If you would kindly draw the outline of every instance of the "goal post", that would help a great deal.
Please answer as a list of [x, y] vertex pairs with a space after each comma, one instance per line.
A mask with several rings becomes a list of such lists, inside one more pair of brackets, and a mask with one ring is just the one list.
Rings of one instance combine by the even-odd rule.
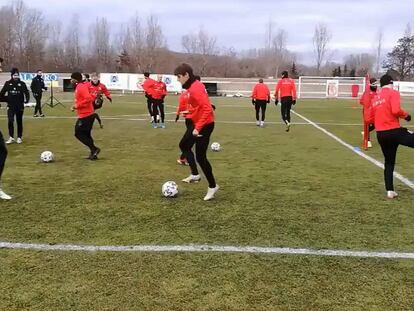
[[346, 98], [350, 99], [358, 97], [365, 91], [365, 77], [329, 77], [307, 76], [300, 76], [298, 83], [298, 98], [307, 98], [311, 99], [326, 98]]

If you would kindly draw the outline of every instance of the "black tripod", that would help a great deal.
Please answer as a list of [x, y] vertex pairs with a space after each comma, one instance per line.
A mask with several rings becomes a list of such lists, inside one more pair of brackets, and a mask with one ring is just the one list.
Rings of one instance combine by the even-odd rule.
[[58, 105], [65, 107], [53, 94], [53, 81], [50, 81], [50, 96], [48, 100], [44, 103], [42, 107], [45, 105], [47, 105], [52, 108], [53, 108]]

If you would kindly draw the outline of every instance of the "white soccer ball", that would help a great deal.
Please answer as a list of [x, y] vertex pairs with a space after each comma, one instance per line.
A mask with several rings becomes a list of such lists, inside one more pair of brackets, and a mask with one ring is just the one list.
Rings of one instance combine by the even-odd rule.
[[54, 161], [54, 154], [50, 151], [45, 151], [41, 153], [40, 157], [41, 161], [45, 163], [49, 163]]
[[217, 142], [213, 142], [211, 145], [211, 147], [212, 151], [213, 151], [217, 152], [221, 150], [221, 145]]
[[164, 183], [162, 187], [162, 192], [163, 196], [168, 198], [175, 197], [177, 196], [178, 192], [178, 185], [173, 181], [168, 181]]

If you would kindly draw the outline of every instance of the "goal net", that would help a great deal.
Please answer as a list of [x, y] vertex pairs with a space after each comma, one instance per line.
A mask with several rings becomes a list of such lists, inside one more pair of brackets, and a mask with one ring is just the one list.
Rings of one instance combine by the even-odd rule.
[[306, 76], [299, 77], [297, 90], [298, 98], [352, 98], [359, 97], [364, 92], [365, 86], [365, 77], [328, 77]]

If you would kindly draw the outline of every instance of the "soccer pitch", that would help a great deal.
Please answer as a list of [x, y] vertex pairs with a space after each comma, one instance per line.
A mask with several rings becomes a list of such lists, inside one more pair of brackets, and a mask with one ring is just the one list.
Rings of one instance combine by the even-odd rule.
[[[73, 137], [75, 117], [71, 111], [72, 93], [59, 96], [67, 107], [44, 108], [46, 118], [32, 118], [31, 108], [25, 112], [23, 145], [10, 145], [3, 180], [3, 189], [15, 198], [9, 202], [0, 202], [0, 238], [1, 242], [99, 246], [163, 245], [170, 246], [197, 245], [271, 247], [299, 249], [414, 253], [414, 191], [396, 179], [397, 200], [386, 200], [382, 170], [295, 114], [291, 131], [286, 133], [280, 121], [280, 106], [268, 105], [265, 128], [256, 127], [253, 107], [247, 98], [211, 98], [216, 106], [216, 126], [211, 140], [221, 143], [222, 151], [207, 153], [220, 188], [215, 200], [203, 202], [207, 186], [205, 178], [198, 184], [184, 184], [179, 181], [189, 175], [189, 168], [175, 164], [179, 155], [178, 144], [184, 131], [184, 122], [174, 123], [177, 96], [167, 96], [166, 105], [167, 129], [151, 129], [143, 96], [137, 95], [114, 96], [114, 103], [105, 105], [99, 112], [105, 125], [103, 130], [96, 125], [92, 134], [102, 151], [97, 162], [86, 160], [89, 151]], [[414, 260], [310, 255], [216, 252], [131, 252], [12, 249], [2, 248], [0, 252], [0, 310], [414, 310]], [[361, 146], [361, 110], [356, 100], [301, 100], [294, 108], [297, 112], [352, 146]], [[398, 153], [396, 171], [414, 182], [414, 150], [401, 147]], [[174, 180], [179, 184], [180, 195], [173, 200], [161, 197], [161, 185], [168, 180]], [[57, 162], [45, 164], [39, 162], [40, 153], [45, 150], [53, 150]], [[373, 148], [365, 153], [382, 162], [382, 155], [373, 133]], [[7, 122], [3, 108], [1, 114], [3, 136], [7, 137]], [[403, 107], [414, 113], [414, 105], [406, 100]]]

